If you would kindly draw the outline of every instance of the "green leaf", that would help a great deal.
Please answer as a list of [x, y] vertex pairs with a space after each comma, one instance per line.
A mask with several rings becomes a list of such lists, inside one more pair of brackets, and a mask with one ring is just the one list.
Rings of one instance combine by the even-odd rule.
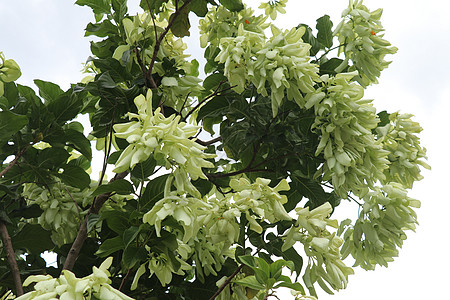
[[131, 75], [128, 73], [125, 67], [121, 65], [121, 63], [117, 60], [113, 58], [109, 58], [105, 59], [97, 59], [93, 60], [94, 65], [102, 71], [105, 72], [109, 71], [109, 73], [114, 82], [124, 82], [132, 79]]
[[303, 287], [300, 283], [296, 282], [295, 283], [287, 282], [281, 282], [275, 286], [275, 288], [282, 287], [284, 287], [289, 288], [293, 290], [302, 292], [302, 294], [305, 294], [305, 291]]
[[113, 0], [111, 1], [113, 9], [115, 13], [114, 16], [116, 21], [118, 21], [118, 23], [121, 23], [121, 21], [124, 17], [126, 14], [128, 9], [127, 4], [127, 0]]
[[54, 115], [54, 122], [60, 125], [64, 124], [66, 121], [71, 120], [77, 116], [80, 112], [83, 106], [83, 102], [82, 98], [75, 94], [70, 91], [62, 94], [56, 99], [46, 105], [48, 111]]
[[26, 116], [20, 115], [15, 114], [9, 111], [0, 111], [0, 145], [5, 143], [15, 134], [19, 131], [26, 125], [28, 124], [28, 119]]
[[203, 81], [203, 86], [205, 89], [206, 90], [215, 90], [221, 82], [226, 82], [227, 80], [227, 78], [221, 73], [214, 73], [205, 78], [204, 83]]
[[156, 166], [156, 162], [152, 156], [150, 158], [145, 161], [141, 163], [139, 163], [132, 169], [131, 174], [134, 177], [142, 180], [147, 178], [153, 174]]
[[164, 189], [167, 179], [169, 175], [165, 174], [154, 179], [148, 182], [145, 188], [145, 190], [141, 197], [139, 202], [141, 211], [149, 211], [157, 201], [163, 198], [164, 194]]
[[95, 196], [106, 193], [110, 193], [114, 192], [118, 194], [124, 195], [128, 195], [133, 193], [134, 191], [133, 185], [128, 181], [124, 179], [119, 179], [105, 185], [101, 185], [98, 187], [96, 189], [92, 194], [92, 196]]
[[107, 226], [112, 230], [117, 233], [117, 234], [122, 235], [123, 232], [130, 227], [129, 219], [129, 215], [125, 212], [115, 210], [112, 210], [108, 211], [102, 211], [101, 215], [102, 219], [106, 220]]
[[100, 220], [101, 216], [97, 214], [90, 214], [88, 215], [87, 224], [87, 232], [90, 233], [95, 227], [98, 223]]
[[148, 252], [147, 251], [144, 247], [137, 247], [133, 245], [129, 245], [131, 246], [126, 247], [123, 253], [122, 257], [122, 261], [124, 264], [128, 269], [132, 268], [137, 264], [147, 259]]
[[170, 29], [173, 34], [177, 37], [181, 37], [190, 36], [190, 32], [189, 31], [190, 27], [189, 16], [189, 5], [185, 5], [181, 10], [179, 10], [178, 14], [174, 13], [169, 17], [169, 21], [170, 23], [173, 19], [173, 23]]
[[163, 4], [163, 3], [167, 3], [170, 0], [151, 0], [153, 1], [145, 0], [141, 0], [140, 3], [140, 7], [146, 11], [149, 11], [149, 9], [155, 14], [159, 13]]
[[305, 27], [306, 30], [304, 35], [302, 36], [302, 40], [306, 43], [310, 44], [312, 46], [310, 50], [310, 55], [314, 57], [321, 48], [321, 45], [317, 39], [315, 37], [312, 32], [312, 30], [308, 25], [304, 24], [301, 24], [297, 26], [297, 28], [301, 27]]
[[207, 5], [207, 1], [205, 0], [192, 0], [191, 3], [191, 10], [199, 17], [204, 17], [208, 11]]
[[88, 6], [92, 8], [94, 13], [97, 14], [107, 14], [111, 12], [111, 8], [110, 4], [108, 0], [79, 0], [74, 3], [81, 6]]
[[66, 142], [67, 140], [68, 145], [72, 147], [78, 151], [83, 155], [90, 161], [92, 158], [92, 151], [90, 142], [84, 135], [84, 134], [76, 130], [72, 129], [65, 129], [64, 131]]
[[63, 148], [52, 147], [50, 148], [46, 148], [41, 151], [40, 152], [38, 156], [38, 167], [43, 168], [50, 169], [61, 166], [61, 165], [65, 163], [70, 156], [70, 154]]
[[244, 7], [244, 6], [241, 1], [242, 0], [219, 0], [220, 3], [226, 8], [231, 11], [235, 11], [236, 12], [241, 11]]
[[24, 226], [18, 233], [11, 237], [13, 246], [16, 250], [25, 249], [33, 253], [41, 253], [47, 250], [53, 249], [54, 245], [50, 237], [51, 233], [43, 229], [40, 225], [36, 224], [25, 224]]
[[86, 26], [85, 31], [85, 37], [93, 35], [99, 37], [104, 37], [116, 35], [118, 34], [118, 27], [116, 26], [108, 20], [104, 20], [103, 22], [94, 24], [90, 23]]
[[59, 86], [51, 82], [44, 81], [36, 79], [34, 82], [39, 89], [39, 95], [44, 99], [49, 102], [55, 101], [58, 97], [64, 93]]
[[322, 75], [327, 74], [331, 75], [335, 75], [338, 73], [334, 70], [344, 61], [342, 59], [336, 58], [332, 58], [319, 66], [319, 74]]
[[34, 204], [26, 206], [14, 210], [9, 213], [9, 216], [13, 218], [17, 218], [19, 217], [27, 219], [33, 218], [37, 218], [41, 215], [43, 211], [38, 204]]
[[255, 276], [248, 276], [244, 278], [236, 281], [234, 282], [236, 283], [243, 286], [251, 288], [257, 290], [261, 290], [265, 289], [265, 286], [259, 283]]
[[113, 238], [105, 240], [101, 245], [98, 250], [95, 254], [96, 255], [100, 257], [105, 257], [117, 251], [124, 249], [124, 245], [123, 242], [122, 237], [118, 236]]
[[126, 249], [137, 237], [140, 231], [140, 227], [137, 227], [133, 226], [131, 227], [130, 227], [123, 232], [123, 241]]
[[77, 188], [84, 189], [90, 186], [90, 176], [80, 167], [72, 165], [65, 165], [63, 173], [59, 174], [58, 175], [62, 181], [66, 184]]
[[380, 120], [378, 124], [377, 123], [377, 127], [382, 127], [390, 123], [390, 118], [389, 120], [390, 114], [386, 112], [388, 111], [382, 111], [377, 114]]
[[317, 37], [318, 42], [322, 44], [324, 46], [328, 48], [331, 48], [333, 44], [333, 34], [331, 29], [332, 29], [333, 24], [330, 19], [329, 15], [325, 15], [318, 19], [317, 20], [316, 29], [318, 30]]

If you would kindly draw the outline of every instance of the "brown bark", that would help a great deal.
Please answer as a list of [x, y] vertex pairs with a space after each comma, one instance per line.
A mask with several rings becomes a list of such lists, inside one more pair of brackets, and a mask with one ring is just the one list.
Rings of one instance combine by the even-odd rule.
[[6, 251], [7, 257], [11, 270], [13, 278], [14, 283], [16, 288], [16, 292], [17, 296], [20, 296], [24, 294], [20, 273], [15, 256], [15, 252], [6, 226], [4, 222], [0, 220], [0, 231], [4, 247]]

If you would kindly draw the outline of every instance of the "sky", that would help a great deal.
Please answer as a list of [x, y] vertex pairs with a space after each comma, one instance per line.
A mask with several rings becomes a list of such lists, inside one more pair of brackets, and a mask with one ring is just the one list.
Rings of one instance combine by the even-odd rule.
[[[414, 114], [424, 129], [421, 135], [422, 143], [428, 150], [428, 161], [433, 171], [423, 171], [425, 179], [415, 184], [409, 196], [421, 200], [422, 206], [418, 211], [419, 225], [415, 233], [410, 232], [399, 257], [387, 267], [368, 272], [355, 267], [356, 275], [350, 276], [348, 288], [333, 295], [319, 294], [320, 299], [344, 300], [406, 299], [410, 300], [429, 299], [448, 299], [447, 287], [449, 278], [450, 261], [446, 256], [450, 251], [448, 213], [450, 209], [450, 198], [444, 186], [450, 167], [448, 156], [449, 137], [448, 126], [443, 123], [450, 118], [450, 79], [448, 72], [450, 57], [447, 52], [450, 48], [450, 30], [449, 5], [443, 0], [414, 1], [396, 0], [365, 0], [364, 4], [371, 9], [384, 8], [382, 23], [386, 30], [385, 38], [400, 50], [388, 58], [394, 62], [383, 73], [378, 84], [367, 89], [364, 98], [373, 99], [378, 110], [397, 111]], [[90, 55], [88, 38], [83, 37], [86, 24], [94, 21], [89, 8], [76, 6], [70, 0], [0, 0], [0, 49], [6, 57], [14, 59], [20, 65], [23, 75], [17, 82], [27, 85], [33, 85], [32, 79], [40, 79], [55, 82], [65, 89], [72, 83], [84, 77], [81, 73], [82, 65]], [[287, 13], [277, 20], [277, 26], [288, 29], [303, 22], [315, 28], [315, 20], [325, 14], [330, 16], [335, 25], [339, 23], [341, 11], [347, 7], [348, 0], [318, 0], [314, 1], [290, 0], [287, 7]], [[334, 218], [357, 217], [357, 207], [346, 204], [338, 207]], [[195, 56], [199, 56], [198, 35], [193, 33], [189, 41], [190, 51]], [[260, 1], [251, 0], [245, 2], [256, 8]], [[128, 1], [135, 6], [138, 1]]]

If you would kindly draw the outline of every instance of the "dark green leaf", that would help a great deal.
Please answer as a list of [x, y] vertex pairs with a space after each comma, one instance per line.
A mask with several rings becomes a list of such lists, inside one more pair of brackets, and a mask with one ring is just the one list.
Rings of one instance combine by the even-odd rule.
[[64, 172], [58, 175], [63, 182], [68, 185], [78, 188], [83, 189], [89, 187], [90, 181], [90, 176], [80, 167], [72, 165], [67, 165], [65, 166], [64, 167]]
[[157, 201], [163, 198], [164, 194], [164, 189], [167, 179], [169, 175], [165, 174], [154, 179], [148, 182], [146, 186], [145, 190], [139, 202], [141, 211], [149, 211]]
[[9, 215], [10, 217], [17, 218], [19, 217], [27, 219], [33, 218], [37, 218], [41, 215], [43, 211], [40, 207], [40, 206], [36, 204], [32, 204], [27, 206], [16, 209], [10, 212]]
[[151, 0], [153, 1], [147, 0], [141, 0], [140, 3], [140, 7], [146, 11], [149, 11], [149, 9], [155, 14], [159, 13], [163, 4], [163, 3], [167, 3], [170, 0]]
[[26, 116], [20, 115], [15, 114], [9, 111], [0, 111], [0, 145], [6, 143], [9, 139], [26, 125], [28, 124], [28, 119]]
[[125, 246], [125, 248], [129, 246], [137, 237], [140, 231], [140, 229], [139, 227], [131, 226], [123, 232], [123, 242]]
[[80, 112], [82, 108], [83, 103], [82, 98], [77, 95], [72, 93], [70, 91], [61, 95], [56, 99], [51, 102], [46, 106], [49, 112], [53, 113], [54, 117], [54, 122], [61, 125], [67, 121], [71, 120], [77, 116]]
[[51, 82], [44, 81], [36, 79], [34, 82], [39, 89], [39, 95], [44, 99], [49, 102], [55, 101], [58, 97], [64, 93], [59, 86]]
[[169, 21], [170, 23], [173, 19], [173, 23], [170, 29], [173, 34], [177, 37], [181, 37], [190, 36], [190, 32], [189, 31], [190, 27], [189, 16], [189, 6], [187, 5], [182, 7], [182, 9], [178, 11], [178, 14], [174, 13], [170, 16]]
[[100, 185], [92, 194], [92, 196], [95, 196], [106, 193], [110, 193], [115, 192], [115, 193], [124, 195], [128, 195], [134, 192], [134, 189], [132, 184], [128, 181], [124, 179], [119, 179], [121, 180], [116, 180], [112, 182], [105, 185]]
[[65, 138], [69, 146], [70, 146], [77, 150], [89, 160], [93, 159], [92, 158], [92, 151], [90, 142], [84, 135], [84, 134], [76, 130], [70, 129], [66, 129], [65, 131], [64, 129]]
[[16, 235], [12, 236], [12, 243], [16, 250], [21, 249], [25, 249], [33, 253], [39, 253], [49, 250], [53, 249], [54, 245], [50, 237], [51, 233], [43, 229], [40, 225], [36, 224], [26, 224]]
[[125, 212], [114, 210], [111, 210], [107, 211], [102, 211], [101, 215], [102, 219], [106, 220], [107, 226], [112, 230], [117, 233], [117, 234], [122, 235], [123, 232], [130, 227], [129, 220], [129, 215]]
[[114, 15], [117, 22], [120, 23], [122, 19], [123, 19], [127, 12], [127, 0], [112, 0], [111, 2], [113, 9], [115, 13]]
[[66, 162], [70, 155], [64, 148], [50, 147], [52, 148], [46, 148], [41, 151], [40, 152], [38, 158], [38, 167], [42, 168], [51, 169], [58, 167]]
[[138, 179], [145, 179], [152, 175], [154, 172], [156, 166], [156, 162], [152, 156], [150, 158], [145, 161], [136, 165], [131, 172], [132, 176]]
[[105, 240], [101, 245], [98, 250], [95, 254], [96, 255], [100, 257], [105, 257], [117, 251], [124, 249], [123, 239], [119, 236], [113, 238]]
[[331, 48], [333, 44], [333, 34], [331, 29], [332, 29], [333, 24], [330, 19], [329, 15], [325, 15], [318, 19], [317, 18], [317, 22], [316, 27], [318, 31], [317, 36], [317, 40], [324, 46], [328, 48]]
[[133, 245], [129, 245], [129, 246], [125, 248], [124, 253], [123, 251], [122, 261], [127, 268], [132, 268], [139, 263], [145, 261], [147, 258], [148, 254], [147, 250], [143, 247], [137, 247]]
[[214, 90], [218, 87], [221, 82], [226, 82], [227, 80], [227, 78], [221, 73], [214, 73], [205, 78], [204, 83], [203, 81], [203, 86], [205, 89], [206, 90]]
[[88, 215], [87, 224], [87, 232], [90, 233], [95, 227], [98, 223], [100, 219], [100, 215], [96, 214], [90, 214]]
[[89, 23], [86, 27], [85, 32], [85, 36], [89, 36], [93, 35], [99, 37], [103, 37], [112, 36], [116, 34], [118, 34], [118, 28], [108, 20], [104, 20], [103, 22], [94, 24], [93, 23]]
[[81, 6], [88, 6], [92, 8], [94, 13], [97, 14], [107, 14], [111, 12], [109, 0], [79, 0], [74, 3]]
[[105, 72], [109, 71], [109, 73], [114, 82], [124, 82], [132, 79], [131, 75], [127, 72], [125, 67], [123, 67], [119, 61], [113, 58], [108, 58], [106, 59], [96, 59], [93, 61], [94, 65], [102, 71]]
[[216, 118], [214, 117], [220, 118], [221, 122], [222, 118], [227, 111], [229, 104], [225, 97], [223, 97], [217, 96], [219, 97], [215, 97], [202, 106], [198, 113], [197, 120], [198, 121], [202, 120], [206, 118]]
[[247, 276], [242, 279], [235, 281], [235, 283], [243, 286], [251, 288], [256, 290], [260, 290], [265, 289], [265, 286], [258, 282], [258, 281], [255, 276]]
[[331, 75], [335, 75], [338, 73], [334, 70], [344, 61], [341, 59], [336, 58], [332, 58], [319, 66], [319, 74], [322, 75], [327, 74]]
[[199, 17], [204, 17], [208, 11], [207, 5], [207, 1], [205, 0], [192, 0], [191, 5], [191, 10]]
[[390, 118], [389, 120], [390, 114], [386, 112], [388, 111], [382, 111], [377, 114], [380, 120], [377, 126], [378, 127], [382, 127], [390, 123]]
[[226, 8], [231, 11], [241, 11], [244, 7], [244, 6], [241, 1], [242, 0], [219, 0], [220, 3]]
[[302, 40], [307, 43], [311, 45], [310, 54], [311, 56], [315, 56], [320, 49], [321, 49], [321, 45], [318, 41], [314, 36], [312, 32], [312, 30], [308, 25], [304, 24], [301, 24], [297, 26], [297, 28], [301, 27], [305, 27], [306, 30], [304, 35], [302, 36]]

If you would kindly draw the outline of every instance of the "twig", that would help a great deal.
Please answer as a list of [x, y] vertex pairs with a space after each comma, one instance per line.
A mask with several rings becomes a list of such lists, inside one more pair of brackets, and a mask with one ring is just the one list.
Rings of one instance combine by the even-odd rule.
[[218, 137], [217, 137], [213, 139], [208, 141], [203, 141], [198, 139], [194, 140], [199, 144], [203, 146], [207, 146], [213, 144], [217, 142], [222, 141], [222, 137], [220, 136]]
[[3, 243], [3, 245], [6, 251], [7, 257], [11, 270], [13, 278], [14, 283], [16, 288], [16, 292], [17, 296], [20, 296], [24, 294], [22, 283], [20, 275], [20, 271], [18, 267], [17, 262], [15, 258], [15, 252], [6, 226], [4, 222], [0, 220], [0, 232], [2, 237]]
[[4, 176], [17, 162], [20, 158], [27, 150], [30, 146], [36, 143], [36, 142], [31, 143], [33, 144], [29, 144], [20, 151], [17, 154], [13, 160], [9, 163], [7, 167], [0, 172], [0, 177]]
[[126, 281], [130, 275], [132, 270], [131, 268], [130, 268], [125, 276], [122, 280], [120, 286], [118, 290], [121, 291]]
[[[69, 251], [66, 259], [64, 265], [63, 270], [72, 270], [74, 266], [75, 262], [84, 243], [88, 236], [87, 229], [87, 222], [89, 214], [98, 214], [98, 213], [103, 205], [108, 199], [111, 195], [111, 193], [105, 193], [99, 195], [96, 197], [87, 214], [82, 225], [79, 230], [75, 240], [72, 245], [71, 249]], [[115, 177], [111, 179], [110, 183], [118, 180], [122, 179], [128, 175], [127, 171], [120, 173], [115, 175]]]
[[241, 270], [243, 268], [244, 264], [241, 264], [226, 280], [219, 288], [216, 292], [209, 300], [214, 300], [224, 289], [231, 281]]
[[79, 219], [78, 223], [79, 223], [80, 227], [81, 225], [81, 221], [82, 217], [81, 216], [81, 212], [77, 202], [75, 200], [67, 188], [68, 187], [64, 187], [66, 191], [74, 203], [76, 207], [78, 213]]

